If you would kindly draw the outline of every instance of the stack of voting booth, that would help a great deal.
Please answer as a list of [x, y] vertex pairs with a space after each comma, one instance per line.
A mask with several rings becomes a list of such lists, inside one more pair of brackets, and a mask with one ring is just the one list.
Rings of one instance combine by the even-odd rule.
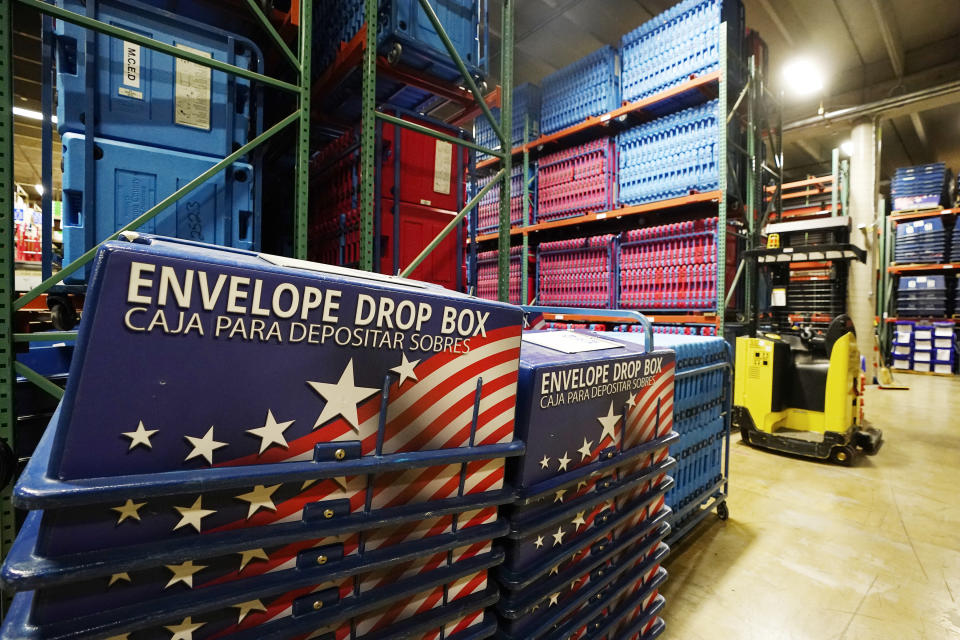
[[521, 350], [516, 435], [528, 443], [525, 455], [508, 462], [508, 479], [517, 491], [517, 501], [506, 509], [509, 531], [503, 543], [506, 559], [495, 573], [502, 595], [496, 606], [500, 638], [520, 640], [575, 638], [617, 639], [654, 638], [665, 628], [657, 614], [665, 604], [657, 589], [667, 577], [660, 563], [669, 551], [662, 541], [669, 532], [664, 495], [674, 483], [668, 474], [675, 465], [668, 448], [678, 437], [673, 431], [674, 359], [671, 351], [653, 351], [621, 338], [586, 332], [525, 331]]
[[505, 482], [506, 461], [523, 453], [523, 443], [513, 438], [522, 320], [519, 308], [472, 298], [431, 285], [190, 242], [130, 234], [128, 241], [108, 243], [97, 256], [64, 399], [15, 489], [14, 503], [30, 512], [3, 566], [4, 589], [16, 592], [0, 633], [3, 639], [113, 638], [118, 639], [300, 638], [345, 639], [425, 638], [473, 640], [493, 634], [498, 620], [486, 609], [498, 598], [487, 572], [505, 558], [492, 542], [509, 531], [497, 508], [514, 499]]

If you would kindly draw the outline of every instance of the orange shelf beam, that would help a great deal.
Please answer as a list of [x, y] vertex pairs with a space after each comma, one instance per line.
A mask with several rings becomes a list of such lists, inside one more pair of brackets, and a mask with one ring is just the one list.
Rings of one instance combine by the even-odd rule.
[[929, 271], [943, 271], [960, 270], [960, 263], [949, 263], [945, 264], [916, 264], [892, 265], [887, 268], [888, 273], [916, 272]]
[[[550, 134], [544, 135], [524, 145], [512, 148], [513, 155], [536, 149], [541, 146], [557, 142], [565, 138], [581, 133], [590, 129], [607, 126], [609, 122], [630, 115], [638, 115], [651, 107], [686, 93], [694, 91], [699, 91], [710, 97], [712, 85], [719, 82], [721, 71], [717, 71], [688, 80], [680, 85], [653, 95], [638, 101], [626, 104], [610, 112], [597, 116], [588, 117], [582, 122], [557, 132]], [[477, 163], [477, 169], [498, 163], [498, 158], [489, 158]]]
[[889, 317], [885, 319], [885, 323], [890, 323], [912, 321], [919, 321], [948, 322], [952, 322], [956, 324], [960, 323], [960, 318], [942, 318], [920, 317]]
[[[511, 227], [510, 235], [528, 234], [546, 230], [579, 225], [603, 220], [620, 218], [626, 216], [646, 214], [682, 207], [710, 202], [719, 202], [720, 196], [720, 190], [715, 190], [671, 199], [637, 205], [623, 207], [605, 212], [593, 213], [575, 217], [543, 222], [523, 227]], [[477, 235], [477, 241], [482, 242], [498, 238], [498, 233]]]
[[895, 213], [890, 215], [890, 218], [894, 223], [902, 221], [926, 218], [930, 217], [950, 215], [960, 213], [960, 209], [945, 209], [937, 210], [933, 209], [928, 211], [918, 211], [903, 213]]

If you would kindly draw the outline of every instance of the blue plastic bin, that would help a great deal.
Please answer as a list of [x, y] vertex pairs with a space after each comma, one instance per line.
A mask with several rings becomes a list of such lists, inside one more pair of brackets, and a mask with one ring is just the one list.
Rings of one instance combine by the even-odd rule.
[[[249, 140], [251, 128], [259, 128], [261, 106], [254, 98], [249, 80], [178, 59], [132, 43], [102, 35], [64, 21], [57, 21], [56, 33], [58, 109], [58, 131], [86, 134], [92, 121], [94, 136], [224, 158]], [[241, 37], [146, 4], [128, 0], [58, 0], [57, 6], [232, 65], [261, 72], [262, 56], [255, 44]], [[95, 50], [95, 60], [87, 59], [87, 54]]]

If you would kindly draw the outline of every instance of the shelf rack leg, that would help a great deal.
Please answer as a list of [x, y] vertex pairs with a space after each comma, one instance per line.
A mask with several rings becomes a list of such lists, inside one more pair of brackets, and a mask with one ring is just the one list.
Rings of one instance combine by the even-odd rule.
[[361, 72], [362, 81], [361, 100], [360, 176], [360, 245], [359, 268], [368, 271], [374, 271], [373, 240], [374, 188], [376, 176], [375, 157], [376, 131], [376, 64], [378, 21], [378, 2], [374, 0], [365, 0], [365, 19], [367, 38], [365, 39]]
[[[14, 185], [13, 146], [12, 33], [12, 2], [6, 1], [0, 3], [0, 436], [13, 449], [15, 418], [13, 408], [13, 398], [15, 379], [13, 367], [14, 353], [13, 328], [14, 264], [13, 199]], [[0, 495], [0, 555], [5, 557], [13, 541], [15, 530], [14, 514], [11, 499], [11, 490], [8, 486]], [[5, 613], [6, 605], [4, 601], [1, 612]]]
[[[312, 47], [312, 0], [299, 0], [301, 16], [299, 32], [299, 121], [297, 154], [296, 203], [294, 238], [294, 258], [305, 260], [308, 256], [309, 179], [310, 138], [311, 116], [311, 69]], [[279, 44], [283, 44], [282, 39], [278, 39]], [[290, 52], [284, 47], [285, 54]]]
[[500, 124], [503, 135], [502, 140], [504, 177], [501, 188], [498, 247], [498, 299], [506, 303], [509, 299], [510, 225], [512, 157], [512, 110], [514, 11], [515, 0], [503, 0], [501, 32], [501, 87], [502, 85]]
[[727, 141], [729, 130], [726, 126], [728, 80], [726, 23], [722, 23], [718, 31], [719, 67], [721, 71], [719, 81], [717, 122], [718, 120], [718, 187], [720, 195], [718, 204], [716, 289], [717, 293], [716, 302], [717, 306], [716, 327], [717, 335], [722, 337], [724, 333], [726, 287], [727, 196], [728, 163], [727, 150]]

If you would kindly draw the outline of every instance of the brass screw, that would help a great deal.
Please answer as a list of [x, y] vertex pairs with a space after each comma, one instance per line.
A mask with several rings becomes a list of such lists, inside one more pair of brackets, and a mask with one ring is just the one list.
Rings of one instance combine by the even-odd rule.
[[323, 603], [321, 600], [318, 600], [314, 601], [312, 606], [314, 610], [319, 610], [323, 607]]
[[322, 565], [326, 564], [328, 558], [324, 555], [319, 555], [316, 560], [316, 561], [318, 565]]
[[331, 509], [328, 509], [324, 510], [323, 514], [326, 519], [331, 519], [334, 515], [334, 511]]
[[335, 452], [335, 458], [338, 460], [343, 460], [346, 456], [346, 452], [345, 450], [341, 448], [342, 449], [337, 449]]

